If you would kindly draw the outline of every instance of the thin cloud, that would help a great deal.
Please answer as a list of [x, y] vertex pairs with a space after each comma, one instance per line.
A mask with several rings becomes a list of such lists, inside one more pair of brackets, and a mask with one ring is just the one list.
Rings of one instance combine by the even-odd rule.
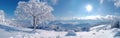
[[44, 1], [45, 2], [53, 4], [51, 5], [56, 5], [58, 1], [59, 0], [38, 0], [40, 1]]
[[81, 20], [109, 20], [120, 19], [120, 17], [119, 16], [109, 15], [103, 16], [98, 15], [94, 16], [90, 16], [80, 17], [75, 17], [72, 19]]
[[102, 3], [103, 5], [104, 0], [99, 0], [101, 5]]
[[58, 0], [51, 0], [51, 1], [53, 5], [57, 4]]
[[120, 0], [114, 0], [114, 4], [117, 8], [120, 7]]

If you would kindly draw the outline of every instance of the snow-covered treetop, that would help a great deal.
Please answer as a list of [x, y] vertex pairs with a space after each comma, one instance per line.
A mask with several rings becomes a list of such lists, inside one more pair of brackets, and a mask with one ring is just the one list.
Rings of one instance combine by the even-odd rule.
[[32, 19], [34, 16], [37, 20], [38, 21], [40, 22], [45, 21], [43, 22], [48, 21], [54, 20], [54, 17], [51, 12], [53, 11], [53, 8], [50, 6], [45, 2], [44, 2], [37, 0], [31, 0], [27, 2], [23, 1], [21, 1], [19, 2], [17, 7], [15, 11], [15, 15], [20, 19]]

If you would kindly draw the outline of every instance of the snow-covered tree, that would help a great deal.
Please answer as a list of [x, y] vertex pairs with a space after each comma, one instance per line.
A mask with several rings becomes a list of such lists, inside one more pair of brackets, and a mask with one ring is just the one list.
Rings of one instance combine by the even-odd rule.
[[3, 10], [0, 10], [0, 23], [4, 23], [5, 19], [4, 12]]
[[76, 27], [74, 31], [77, 32], [81, 31], [81, 27]]
[[76, 36], [76, 34], [73, 30], [69, 30], [67, 34], [65, 35], [68, 36]]
[[113, 22], [113, 23], [111, 27], [112, 28], [120, 28], [120, 21], [117, 21]]
[[54, 17], [51, 12], [53, 11], [53, 8], [44, 2], [37, 0], [31, 0], [27, 2], [23, 1], [21, 1], [19, 2], [17, 7], [15, 11], [15, 15], [20, 19], [25, 19], [33, 21], [32, 22], [33, 27], [34, 25], [34, 30], [36, 30], [36, 27], [38, 23], [41, 23], [50, 21], [54, 20]]

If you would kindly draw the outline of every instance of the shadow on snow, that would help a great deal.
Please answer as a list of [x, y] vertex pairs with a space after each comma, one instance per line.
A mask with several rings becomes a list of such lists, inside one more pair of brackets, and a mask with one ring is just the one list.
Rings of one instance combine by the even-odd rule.
[[0, 29], [4, 29], [5, 31], [12, 32], [21, 32], [32, 33], [33, 31], [32, 30], [30, 31], [31, 30], [27, 31], [28, 30], [24, 31], [26, 30], [20, 30], [16, 28], [7, 26], [5, 25], [0, 25]]

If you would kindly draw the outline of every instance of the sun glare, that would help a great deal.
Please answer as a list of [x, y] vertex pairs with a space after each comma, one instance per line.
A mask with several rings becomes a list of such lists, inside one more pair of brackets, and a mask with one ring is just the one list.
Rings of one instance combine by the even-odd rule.
[[91, 5], [87, 5], [86, 8], [86, 9], [88, 12], [92, 11], [92, 6]]

